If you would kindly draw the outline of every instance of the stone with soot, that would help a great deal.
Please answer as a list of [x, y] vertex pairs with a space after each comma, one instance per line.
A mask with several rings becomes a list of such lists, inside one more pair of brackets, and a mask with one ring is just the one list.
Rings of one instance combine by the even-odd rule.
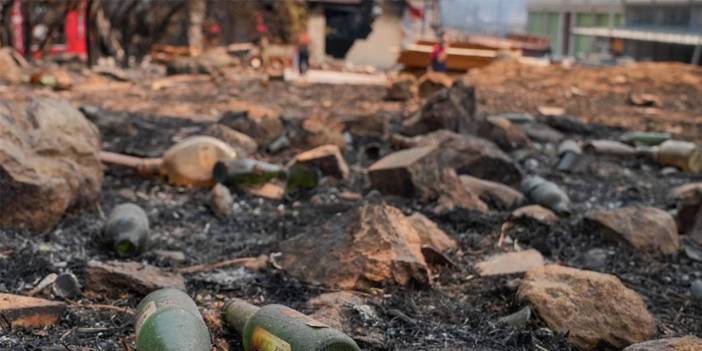
[[692, 335], [683, 337], [667, 338], [643, 342], [626, 347], [623, 351], [695, 351], [702, 350], [702, 339]]
[[271, 109], [264, 107], [243, 103], [235, 109], [226, 113], [220, 118], [219, 123], [241, 132], [251, 137], [260, 145], [267, 146], [282, 134], [284, 130], [282, 122], [278, 113]]
[[687, 235], [695, 241], [702, 244], [702, 183], [691, 183], [679, 186], [671, 190], [668, 196], [668, 201], [676, 204], [677, 212], [676, 220], [678, 227], [678, 232]]
[[183, 277], [178, 273], [173, 273], [165, 271], [157, 267], [136, 262], [131, 262], [109, 261], [104, 263], [92, 260], [87, 263], [86, 270], [86, 284], [89, 289], [96, 291], [104, 291], [115, 294], [121, 292], [132, 292], [145, 295], [155, 290], [163, 288], [176, 288], [181, 290], [185, 290], [185, 282]]
[[427, 99], [423, 107], [412, 117], [404, 121], [401, 130], [403, 134], [413, 136], [421, 135], [433, 131], [444, 129], [456, 132], [473, 134], [477, 131], [479, 118], [476, 115], [475, 89], [471, 86], [466, 85], [462, 80], [458, 80], [453, 84], [451, 88], [441, 90]]
[[480, 136], [495, 143], [503, 150], [509, 151], [529, 146], [531, 142], [528, 135], [521, 128], [505, 118], [495, 116], [489, 117], [484, 121], [482, 121], [476, 135]]
[[525, 196], [520, 192], [500, 183], [484, 180], [470, 176], [464, 175], [460, 177], [464, 185], [469, 188], [472, 192], [476, 194], [484, 201], [501, 209], [511, 209], [525, 202]]
[[522, 173], [519, 167], [513, 162], [511, 158], [490, 141], [474, 136], [458, 134], [447, 130], [440, 130], [422, 136], [411, 138], [395, 137], [395, 143], [402, 147], [425, 147], [432, 146], [436, 147], [433, 157], [444, 167], [454, 168], [458, 174], [464, 174], [487, 180], [513, 185], [518, 184], [522, 178]]
[[369, 204], [338, 214], [322, 225], [311, 228], [307, 232], [287, 240], [281, 244], [282, 256], [279, 261], [280, 266], [290, 274], [306, 282], [344, 289], [359, 289], [387, 285], [405, 285], [415, 282], [419, 284], [430, 284], [430, 278], [427, 264], [421, 252], [421, 240], [411, 221], [398, 209], [384, 204]]
[[203, 131], [203, 135], [211, 136], [219, 139], [225, 142], [237, 150], [243, 155], [250, 155], [256, 153], [258, 146], [257, 142], [249, 136], [243, 133], [219, 123], [214, 123], [208, 127]]
[[347, 164], [342, 155], [341, 151], [337, 145], [324, 145], [298, 154], [295, 158], [295, 162], [312, 168], [318, 169], [325, 175], [343, 179], [347, 178], [349, 174], [349, 169]]
[[436, 225], [437, 224], [419, 212], [416, 212], [407, 217], [419, 235], [422, 246], [430, 246], [438, 251], [443, 252], [454, 250], [458, 248], [457, 242]]
[[95, 205], [98, 199], [103, 175], [99, 154], [101, 141], [98, 129], [66, 101], [51, 99], [36, 99], [26, 104], [18, 104], [11, 102], [0, 102], [0, 195], [0, 227], [26, 228], [35, 231], [44, 231], [50, 229], [59, 221], [66, 211], [76, 210]]
[[416, 79], [413, 75], [409, 74], [401, 74], [390, 81], [386, 89], [386, 95], [384, 99], [394, 101], [404, 101], [412, 99], [416, 94]]
[[645, 253], [670, 255], [678, 252], [680, 245], [675, 222], [671, 215], [660, 209], [649, 207], [628, 207], [612, 210], [597, 210], [586, 213], [585, 222], [607, 240], [624, 242]]
[[41, 328], [55, 324], [66, 309], [66, 305], [61, 302], [4, 293], [0, 293], [0, 314], [5, 322], [9, 323], [9, 327]]
[[428, 203], [436, 201], [443, 210], [450, 210], [456, 207], [477, 210], [483, 212], [487, 212], [487, 205], [482, 202], [479, 197], [464, 185], [453, 169], [443, 167], [435, 154], [437, 151], [435, 146], [413, 148], [396, 152], [386, 156], [369, 167], [368, 174], [372, 188], [379, 189], [382, 193], [410, 197], [416, 197], [421, 201]]
[[612, 275], [555, 265], [548, 265], [527, 272], [518, 290], [519, 299], [527, 300], [551, 330], [561, 333], [568, 333], [569, 341], [581, 350], [593, 350], [600, 344], [609, 345], [616, 348], [622, 348], [631, 344], [648, 340], [656, 334], [656, 323], [640, 296], [634, 291], [624, 286], [618, 278]]
[[309, 316], [316, 320], [326, 324], [336, 329], [347, 332], [351, 329], [348, 322], [350, 318], [351, 307], [365, 305], [365, 299], [355, 293], [348, 291], [340, 291], [321, 294], [308, 300], [306, 304], [307, 309], [313, 312]]

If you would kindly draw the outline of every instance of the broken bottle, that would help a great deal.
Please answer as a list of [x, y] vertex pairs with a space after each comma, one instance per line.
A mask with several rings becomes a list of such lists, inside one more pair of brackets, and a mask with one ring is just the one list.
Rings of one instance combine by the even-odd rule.
[[360, 351], [359, 347], [351, 338], [339, 331], [309, 317], [297, 311], [281, 305], [267, 305], [263, 307], [257, 307], [239, 299], [233, 299], [224, 306], [223, 313], [223, 318], [228, 326], [239, 332], [243, 339], [244, 351], [271, 351], [275, 350], [298, 351]]

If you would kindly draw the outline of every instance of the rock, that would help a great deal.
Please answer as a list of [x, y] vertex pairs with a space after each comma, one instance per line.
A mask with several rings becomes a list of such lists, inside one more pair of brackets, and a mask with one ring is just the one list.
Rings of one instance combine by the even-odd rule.
[[321, 115], [316, 115], [304, 120], [302, 127], [301, 140], [295, 143], [301, 147], [310, 148], [326, 145], [335, 145], [341, 149], [345, 149], [346, 145], [346, 140], [343, 134], [344, 124], [337, 119], [329, 116]]
[[485, 213], [489, 210], [487, 205], [481, 200], [479, 196], [468, 187], [465, 184], [452, 168], [446, 168], [441, 173], [439, 183], [431, 184], [439, 195], [437, 202], [438, 205], [434, 211], [440, 214], [458, 208], [473, 210]]
[[364, 114], [342, 119], [347, 131], [352, 135], [359, 138], [380, 139], [385, 139], [390, 128], [389, 118], [386, 115], [377, 113]]
[[497, 255], [485, 261], [480, 262], [476, 264], [476, 268], [481, 276], [489, 276], [502, 275], [527, 272], [532, 269], [544, 266], [544, 261], [543, 257], [539, 251], [532, 249], [529, 250], [506, 253]]
[[515, 125], [507, 119], [498, 117], [488, 117], [480, 126], [477, 131], [477, 135], [482, 137], [495, 143], [503, 150], [509, 151], [529, 146], [532, 143], [526, 133], [519, 127]]
[[680, 245], [675, 222], [671, 215], [659, 209], [650, 207], [628, 207], [612, 210], [596, 210], [585, 214], [585, 222], [605, 239], [627, 243], [645, 253], [671, 255], [678, 252]]
[[559, 220], [555, 213], [548, 209], [539, 205], [530, 205], [519, 208], [511, 213], [511, 219], [527, 218], [532, 219], [547, 225], [553, 225]]
[[529, 176], [522, 181], [521, 186], [521, 190], [526, 197], [534, 203], [546, 207], [559, 214], [570, 214], [571, 210], [571, 203], [568, 195], [558, 185], [539, 176]]
[[409, 74], [401, 74], [397, 77], [396, 77], [390, 81], [386, 89], [386, 95], [384, 99], [394, 101], [404, 101], [412, 99], [416, 95], [417, 91], [417, 87], [415, 85], [416, 79], [413, 75]]
[[161, 261], [169, 263], [171, 265], [176, 265], [185, 262], [186, 258], [185, 254], [181, 251], [167, 250], [160, 250], [158, 249], [150, 251], [150, 254], [157, 259]]
[[11, 51], [14, 49], [8, 48], [2, 48], [0, 51], [0, 81], [11, 83], [19, 83], [22, 78], [22, 70], [19, 64], [15, 60]]
[[622, 351], [693, 351], [702, 350], [702, 339], [692, 335], [689, 336], [672, 338], [667, 338], [639, 343], [627, 347]]
[[583, 145], [583, 151], [594, 154], [603, 155], [622, 157], [632, 157], [637, 154], [637, 150], [631, 146], [618, 141], [606, 140], [592, 140]]
[[337, 145], [324, 145], [298, 154], [295, 158], [295, 162], [315, 169], [319, 169], [322, 174], [343, 179], [347, 178], [349, 174], [349, 169], [341, 153], [341, 151]]
[[497, 321], [510, 326], [517, 329], [521, 329], [525, 328], [527, 324], [531, 317], [532, 313], [531, 308], [527, 306], [510, 315], [501, 318]]
[[8, 102], [0, 102], [0, 194], [0, 227], [26, 228], [38, 232], [47, 230], [54, 226], [67, 211], [77, 210], [95, 205], [98, 199], [103, 175], [103, 171], [99, 156], [101, 144], [98, 129], [66, 101], [52, 99], [36, 99], [25, 105]]
[[328, 325], [340, 331], [349, 332], [351, 328], [348, 322], [350, 318], [349, 313], [353, 306], [365, 305], [365, 299], [350, 291], [340, 291], [338, 292], [324, 293], [308, 300], [305, 305], [308, 310], [313, 311], [309, 316], [313, 319]]
[[632, 105], [642, 107], [662, 107], [663, 105], [662, 99], [658, 96], [651, 94], [642, 94], [632, 93], [629, 97], [629, 103]]
[[522, 172], [512, 160], [493, 143], [481, 138], [468, 135], [463, 135], [444, 130], [440, 130], [421, 136], [413, 138], [403, 138], [395, 136], [394, 142], [404, 147], [421, 147], [432, 146], [436, 147], [434, 158], [444, 167], [454, 168], [458, 174], [467, 174], [482, 179], [494, 181], [510, 185], [518, 184], [522, 178]]
[[0, 313], [3, 317], [3, 325], [9, 323], [8, 327], [15, 328], [21, 327], [28, 328], [42, 328], [53, 325], [58, 322], [61, 315], [66, 309], [66, 305], [61, 302], [4, 293], [0, 293]]
[[537, 109], [540, 115], [547, 117], [559, 117], [564, 115], [565, 113], [565, 109], [561, 107], [553, 106], [538, 106]]
[[214, 137], [227, 143], [239, 152], [243, 156], [250, 155], [256, 153], [258, 146], [257, 142], [252, 138], [245, 134], [219, 123], [214, 123], [204, 130], [202, 134], [205, 135]]
[[432, 186], [428, 186], [428, 184], [435, 184], [440, 180], [439, 167], [435, 158], [429, 156], [434, 152], [435, 148], [431, 146], [408, 149], [392, 153], [388, 155], [371, 165], [368, 169], [368, 175], [370, 182], [372, 188], [377, 189], [385, 194], [390, 194], [408, 197], [414, 197], [416, 196], [425, 201], [431, 200], [437, 196]]
[[445, 252], [457, 249], [458, 247], [457, 242], [437, 226], [438, 225], [419, 212], [416, 212], [407, 217], [419, 236], [422, 246], [430, 246], [440, 252]]
[[243, 133], [251, 137], [256, 141], [258, 145], [268, 145], [282, 134], [284, 130], [283, 125], [278, 113], [271, 109], [256, 105], [244, 104], [241, 109], [227, 112], [220, 118], [219, 123]]
[[608, 254], [607, 250], [598, 248], [588, 250], [583, 257], [583, 264], [586, 268], [594, 270], [601, 270], [606, 267], [608, 258]]
[[599, 343], [617, 348], [622, 348], [631, 344], [648, 340], [656, 334], [656, 323], [640, 296], [632, 290], [624, 286], [618, 278], [612, 275], [582, 270], [556, 265], [548, 265], [527, 272], [518, 290], [518, 297], [529, 302], [532, 307], [546, 323], [549, 328], [559, 333], [567, 333], [570, 342], [582, 350], [594, 350]]
[[431, 96], [443, 89], [452, 87], [453, 81], [448, 75], [440, 72], [427, 72], [419, 78], [416, 84], [416, 90], [418, 94], [421, 98], [426, 98]]
[[519, 126], [530, 139], [538, 141], [544, 143], [557, 143], [564, 139], [564, 135], [558, 131], [545, 124], [537, 122], [532, 122], [530, 123], [526, 123], [519, 125]]
[[696, 279], [691, 285], [690, 291], [693, 298], [697, 300], [698, 302], [702, 302], [702, 280]]
[[285, 192], [285, 188], [279, 184], [275, 183], [266, 183], [258, 187], [246, 187], [242, 190], [251, 195], [271, 200], [282, 200], [284, 196]]
[[320, 226], [315, 226], [308, 231], [281, 243], [282, 256], [277, 260], [282, 269], [298, 279], [309, 283], [344, 289], [359, 289], [393, 284], [404, 285], [414, 282], [425, 285], [430, 283], [429, 271], [421, 252], [421, 242], [419, 236], [412, 223], [396, 208], [382, 204], [369, 204], [338, 214]]
[[457, 80], [451, 88], [440, 90], [429, 98], [418, 113], [403, 122], [401, 132], [406, 135], [415, 136], [442, 129], [456, 132], [474, 134], [479, 126], [479, 120], [476, 116], [476, 112], [475, 91], [473, 87], [465, 84], [462, 80]]
[[114, 294], [121, 292], [130, 292], [145, 295], [155, 290], [163, 288], [176, 288], [181, 290], [185, 290], [185, 282], [183, 277], [178, 273], [172, 273], [161, 270], [160, 268], [135, 262], [131, 262], [109, 261], [104, 263], [92, 260], [87, 263], [86, 270], [86, 284], [89, 289], [96, 291], [103, 291]]
[[498, 183], [484, 180], [470, 176], [464, 175], [460, 177], [464, 185], [469, 188], [472, 192], [476, 194], [484, 201], [490, 204], [494, 204], [499, 209], [510, 209], [521, 204], [525, 201], [525, 197], [519, 192], [505, 185]]
[[702, 183], [689, 183], [675, 188], [671, 190], [668, 196], [668, 200], [675, 203], [677, 208], [676, 222], [678, 227], [678, 233], [685, 234], [698, 243], [702, 244]]
[[228, 218], [232, 214], [233, 210], [233, 198], [231, 192], [225, 185], [217, 183], [212, 189], [210, 196], [210, 201], [211, 207], [214, 213], [220, 218]]

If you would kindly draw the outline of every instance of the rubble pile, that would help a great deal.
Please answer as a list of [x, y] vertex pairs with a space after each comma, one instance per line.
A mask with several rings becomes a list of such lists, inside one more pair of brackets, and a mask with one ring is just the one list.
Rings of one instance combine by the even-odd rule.
[[[280, 81], [229, 80], [228, 64], [211, 81], [200, 74], [176, 74], [156, 81], [122, 82], [111, 101], [98, 101], [106, 92], [88, 93], [83, 79], [61, 91], [21, 84], [0, 102], [0, 283], [1, 347], [14, 350], [88, 347], [101, 350], [126, 349], [148, 350], [186, 342], [192, 350], [258, 349], [264, 345], [281, 349], [324, 349], [330, 342], [345, 350], [466, 350], [638, 350], [695, 349], [700, 343], [702, 304], [702, 186], [699, 182], [700, 146], [679, 139], [681, 133], [640, 133], [581, 121], [603, 121], [598, 104], [624, 97], [614, 108], [629, 115], [608, 121], [637, 129], [640, 116], [655, 121], [665, 110], [675, 116], [647, 126], [661, 126], [695, 110], [695, 102], [670, 98], [672, 80], [654, 74], [655, 68], [685, 71], [681, 84], [699, 87], [695, 73], [682, 66], [649, 64], [599, 69], [518, 66], [511, 62], [499, 62], [462, 78], [400, 76], [388, 89], [309, 85]], [[136, 96], [154, 100], [131, 106]], [[24, 102], [23, 88], [35, 98]]]

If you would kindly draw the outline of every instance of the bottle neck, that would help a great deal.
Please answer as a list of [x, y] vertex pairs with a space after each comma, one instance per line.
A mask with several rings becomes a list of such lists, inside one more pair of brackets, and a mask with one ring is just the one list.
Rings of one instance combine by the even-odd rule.
[[247, 322], [260, 308], [242, 300], [234, 298], [227, 303], [224, 307], [224, 319], [228, 326], [243, 334]]

